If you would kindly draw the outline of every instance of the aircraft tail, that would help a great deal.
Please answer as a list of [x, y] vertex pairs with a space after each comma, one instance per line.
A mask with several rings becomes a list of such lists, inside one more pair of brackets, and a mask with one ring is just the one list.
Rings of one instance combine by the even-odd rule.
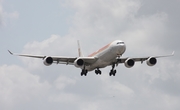
[[79, 40], [77, 41], [78, 45], [78, 53], [79, 57], [83, 57], [80, 46]]

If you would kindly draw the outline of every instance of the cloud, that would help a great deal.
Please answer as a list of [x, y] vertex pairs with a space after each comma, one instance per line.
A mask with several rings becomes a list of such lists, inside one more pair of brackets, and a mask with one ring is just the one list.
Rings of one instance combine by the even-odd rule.
[[[77, 45], [77, 39], [72, 37], [67, 36], [62, 37], [58, 35], [51, 35], [51, 37], [43, 41], [36, 41], [27, 43], [24, 47], [24, 51], [23, 49], [22, 53], [25, 53], [37, 55], [55, 56], [70, 56], [68, 57], [74, 56], [74, 57], [78, 56]], [[34, 69], [42, 68], [44, 66], [42, 62], [42, 60], [38, 59], [22, 58], [23, 61], [25, 65], [27, 65], [29, 69], [33, 70]]]
[[[29, 107], [28, 102], [33, 105], [43, 105], [42, 107], [38, 106], [43, 109], [55, 108], [56, 109], [88, 109], [95, 110], [124, 109], [129, 110], [134, 109], [143, 110], [162, 109], [166, 110], [173, 109], [179, 109], [180, 96], [179, 95], [180, 87], [178, 86], [180, 82], [179, 70], [180, 66], [179, 59], [172, 58], [167, 58], [159, 59], [157, 65], [151, 68], [145, 64], [141, 65], [138, 62], [133, 68], [128, 69], [121, 64], [116, 68], [118, 72], [116, 77], [109, 77], [108, 73], [111, 67], [108, 67], [102, 70], [103, 74], [101, 76], [97, 76], [94, 72], [89, 72], [88, 77], [80, 77], [80, 70], [72, 66], [60, 65], [56, 66], [54, 64], [48, 67], [43, 65], [42, 60], [38, 59], [25, 58], [21, 58], [25, 66], [23, 67], [12, 65], [4, 65], [0, 66], [0, 86], [1, 90], [0, 94], [2, 106], [6, 108], [8, 104], [13, 105], [17, 105], [21, 103], [26, 103], [25, 108]], [[140, 15], [138, 13], [142, 5], [141, 1], [126, 0], [104, 1], [100, 0], [92, 1], [93, 0], [79, 1], [68, 0], [64, 2], [66, 6], [74, 10], [74, 15], [72, 18], [72, 25], [67, 35], [63, 36], [52, 34], [49, 38], [42, 41], [35, 41], [27, 43], [24, 47], [22, 53], [32, 54], [49, 55], [76, 56], [78, 55], [77, 50], [77, 40], [80, 40], [82, 48], [86, 52], [85, 56], [102, 46], [116, 39], [121, 39], [125, 41], [127, 48], [125, 55], [131, 57], [144, 55], [145, 56], [160, 54], [168, 53], [172, 48], [166, 49], [164, 46], [168, 41], [166, 34], [168, 24], [169, 16], [166, 12], [157, 12], [146, 15]]]
[[[125, 41], [128, 47], [127, 50], [133, 52], [131, 53], [135, 53], [134, 51], [144, 52], [138, 54], [143, 54], [145, 53], [150, 54], [150, 52], [156, 48], [155, 54], [166, 53], [173, 51], [174, 50], [170, 48], [169, 50], [163, 45], [168, 43], [168, 40], [164, 40], [169, 38], [165, 35], [168, 30], [167, 25], [168, 18], [168, 14], [164, 12], [158, 12], [148, 15], [139, 15], [138, 13], [141, 8], [143, 4], [138, 0], [133, 1], [129, 0], [109, 1], [92, 1], [86, 0], [88, 1], [83, 1], [75, 2], [71, 0], [68, 0], [66, 5], [71, 7], [75, 10], [75, 14], [72, 20], [73, 25], [70, 30], [69, 36], [79, 38], [82, 42], [85, 39], [95, 44], [99, 44], [101, 46], [105, 45], [103, 44], [118, 39], [120, 39]], [[92, 45], [93, 47], [91, 48], [99, 48], [98, 45]], [[87, 52], [91, 52], [95, 50], [93, 50], [86, 47], [89, 51]], [[164, 39], [161, 44], [158, 42], [162, 40], [160, 39]], [[143, 46], [147, 46], [142, 49], [138, 47], [142, 47]], [[100, 43], [98, 39], [102, 39]], [[138, 46], [133, 46], [136, 45]]]
[[55, 103], [56, 101], [56, 103], [71, 104], [69, 103], [73, 104], [77, 102], [78, 100], [79, 102], [80, 97], [76, 94], [75, 94], [70, 91], [65, 90], [71, 87], [69, 86], [75, 86], [77, 81], [76, 82], [75, 78], [72, 78], [65, 76], [60, 75], [53, 83], [52, 85], [54, 86], [54, 90], [58, 91], [53, 94], [49, 94], [51, 95], [48, 97], [49, 102]]
[[16, 11], [15, 11], [11, 13], [6, 13], [6, 17], [10, 18], [11, 19], [18, 19], [19, 17], [19, 13]]
[[76, 80], [71, 79], [67, 77], [59, 76], [58, 80], [57, 78], [56, 81], [55, 80], [54, 84], [56, 87], [56, 88], [60, 90], [65, 88], [66, 86], [70, 85], [74, 85], [76, 82]]
[[0, 25], [2, 25], [3, 19], [3, 12], [2, 1], [0, 1]]
[[58, 94], [53, 95], [55, 96], [50, 96], [49, 99], [50, 102], [55, 102], [62, 103], [71, 104], [69, 103], [73, 104], [77, 102], [75, 101], [79, 101], [79, 97], [74, 94], [70, 93], [60, 93]]
[[14, 65], [4, 65], [0, 66], [0, 90], [1, 88], [0, 95], [1, 108], [6, 107], [3, 109], [8, 109], [10, 106], [11, 110], [16, 104], [21, 104], [21, 103], [30, 101], [35, 99], [36, 98], [40, 98], [44, 95], [45, 95], [47, 90], [51, 87], [48, 82], [44, 81], [45, 82], [40, 82], [40, 80], [39, 76], [35, 75], [33, 75], [21, 67]]
[[0, 25], [6, 26], [8, 23], [12, 23], [10, 22], [19, 18], [19, 12], [17, 11], [9, 12], [5, 12], [7, 11], [3, 9], [3, 2], [4, 1], [0, 0]]
[[[146, 56], [152, 54], [163, 53], [170, 52], [159, 43], [167, 42], [167, 40], [160, 42], [161, 40], [165, 38], [164, 34], [167, 30], [168, 13], [160, 12], [149, 15], [137, 15], [137, 14], [141, 6], [141, 1], [127, 1], [121, 0], [111, 2], [105, 1], [83, 1], [75, 2], [70, 0], [66, 2], [68, 6], [74, 9], [75, 13], [72, 21], [73, 25], [70, 30], [68, 35], [64, 36], [52, 35], [50, 38], [40, 42], [36, 41], [28, 44], [24, 47], [23, 53], [33, 52], [39, 54], [47, 54], [51, 55], [53, 54], [74, 56], [76, 52], [75, 44], [76, 46], [76, 39], [81, 39], [83, 47], [89, 53], [109, 42], [113, 41], [115, 39], [123, 39], [127, 44], [127, 51], [126, 56], [142, 55]], [[150, 68], [145, 64], [141, 65], [137, 63], [132, 69], [127, 69], [122, 65], [117, 66], [118, 73], [115, 78], [109, 77], [108, 74], [109, 68], [105, 69], [102, 76], [95, 76], [93, 72], [88, 73], [88, 79], [84, 80], [80, 78], [75, 79], [69, 76], [77, 77], [79, 71], [69, 70], [67, 75], [67, 68], [74, 68], [70, 67], [65, 68], [60, 65], [63, 69], [54, 69], [62, 75], [66, 75], [65, 78], [61, 76], [55, 80], [54, 84], [56, 89], [62, 91], [61, 93], [50, 96], [49, 100], [53, 102], [57, 102], [61, 103], [66, 102], [70, 102], [74, 107], [73, 101], [75, 101], [75, 107], [82, 109], [114, 109], [118, 108], [129, 109], [135, 108], [144, 109], [169, 109], [170, 107], [177, 108], [180, 106], [175, 106], [180, 100], [178, 100], [179, 95], [175, 95], [174, 91], [180, 90], [173, 88], [172, 92], [167, 90], [170, 88], [162, 88], [167, 86], [162, 83], [174, 84], [172, 82], [179, 79], [177, 73], [180, 72], [173, 69], [179, 68], [179, 63], [172, 63], [171, 59], [162, 59], [154, 68]], [[173, 71], [174, 74], [172, 79], [170, 72]], [[35, 61], [29, 64], [34, 65]], [[173, 65], [170, 68], [169, 65]], [[43, 67], [44, 70], [47, 67]], [[170, 102], [167, 100], [173, 100]], [[29, 59], [29, 61], [33, 59]]]
[[140, 3], [137, 1], [127, 1], [123, 0], [110, 2], [111, 1], [92, 1], [88, 0], [84, 2], [84, 1], [75, 2], [72, 0], [70, 0], [66, 3], [69, 5], [74, 9], [76, 10], [75, 15], [72, 22], [74, 26], [73, 27], [71, 31], [71, 35], [72, 34], [75, 36], [80, 36], [81, 38], [85, 38], [91, 41], [93, 41], [92, 38], [96, 38], [100, 39], [104, 37], [105, 38], [107, 38], [103, 40], [111, 40], [107, 37], [111, 36], [111, 38], [116, 37], [117, 35], [117, 31], [122, 32], [120, 31], [124, 30], [123, 28], [128, 19], [131, 19], [135, 14], [139, 8], [140, 7]]
[[[169, 51], [158, 42], [162, 40], [160, 39], [165, 39], [165, 38], [164, 33], [167, 31], [166, 24], [168, 17], [169, 16], [165, 13], [157, 13], [152, 15], [146, 16], [141, 16], [133, 19], [133, 22], [131, 22], [131, 26], [128, 27], [130, 28], [126, 30], [119, 35], [119, 36], [123, 38], [127, 44], [128, 48], [127, 49], [132, 53], [140, 54], [139, 53], [146, 55], [144, 54], [153, 54], [168, 53]], [[168, 42], [165, 40], [164, 40], [164, 42]], [[153, 51], [154, 53], [151, 52]], [[138, 53], [137, 52], [138, 50]]]

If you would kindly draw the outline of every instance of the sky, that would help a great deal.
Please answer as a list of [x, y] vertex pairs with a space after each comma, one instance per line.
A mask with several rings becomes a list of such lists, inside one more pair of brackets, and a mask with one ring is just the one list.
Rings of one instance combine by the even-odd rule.
[[[180, 0], [135, 0], [71, 0], [37, 0], [26, 1], [18, 0], [0, 0], [0, 64], [0, 110], [47, 110], [51, 109], [56, 110], [62, 109], [67, 110], [71, 109], [76, 110], [120, 110], [118, 109], [127, 110], [157, 110], [161, 109], [166, 110], [180, 110], [180, 60], [179, 58], [180, 54], [179, 48], [180, 34], [180, 16], [179, 12], [180, 8]], [[74, 57], [78, 56], [77, 47], [77, 40], [79, 40], [84, 55], [86, 56], [97, 50], [103, 46], [117, 39], [123, 40], [126, 45], [126, 51], [122, 57], [141, 57], [159, 55], [164, 55], [171, 54], [174, 50], [176, 54], [172, 57], [158, 59], [158, 63], [152, 67], [147, 66], [146, 62], [142, 63], [135, 63], [135, 66], [129, 69], [124, 66], [124, 64], [120, 64], [116, 67], [117, 73], [115, 77], [109, 76], [110, 67], [101, 69], [103, 75], [96, 75], [93, 71], [88, 73], [86, 77], [80, 75], [81, 70], [71, 65], [60, 65], [54, 64], [50, 66], [45, 66], [42, 59], [24, 58], [10, 55], [7, 51], [8, 49], [16, 53], [20, 53], [44, 55], [50, 56], [51, 55], [67, 56]]]

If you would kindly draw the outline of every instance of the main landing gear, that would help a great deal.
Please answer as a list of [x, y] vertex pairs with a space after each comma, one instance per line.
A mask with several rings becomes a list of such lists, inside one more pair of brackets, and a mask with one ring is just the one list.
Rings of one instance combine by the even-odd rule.
[[114, 70], [115, 66], [115, 63], [114, 65], [113, 63], [112, 68], [110, 71], [109, 75], [112, 76], [112, 75], [115, 76], [116, 72], [116, 70]]
[[86, 76], [88, 71], [86, 69], [82, 69], [81, 76], [84, 76], [82, 75]]
[[[114, 65], [113, 63], [112, 68], [110, 71], [109, 76], [113, 76], [111, 75], [115, 76], [116, 74], [116, 70], [114, 69], [115, 67], [115, 63]], [[88, 72], [85, 68], [83, 70], [82, 68], [81, 76], [84, 76], [82, 75], [86, 76]], [[102, 73], [99, 69], [98, 67], [95, 71], [95, 72], [97, 75], [101, 75], [101, 73]]]
[[97, 74], [101, 75], [101, 72], [98, 67], [95, 71], [96, 74], [99, 75]]
[[[113, 63], [112, 68], [110, 71], [109, 75], [112, 76], [112, 75], [115, 76], [116, 72], [117, 71], [113, 68], [115, 68], [115, 63], [114, 65]], [[95, 71], [96, 74], [99, 75], [97, 74], [101, 75], [101, 72], [98, 67]]]

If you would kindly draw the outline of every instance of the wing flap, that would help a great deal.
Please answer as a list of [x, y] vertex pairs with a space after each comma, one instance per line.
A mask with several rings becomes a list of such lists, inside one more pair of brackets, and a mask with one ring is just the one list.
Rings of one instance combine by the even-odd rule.
[[95, 63], [93, 62], [97, 61], [97, 58], [93, 57], [71, 57], [57, 56], [50, 56], [53, 58], [53, 62], [54, 61], [58, 64], [73, 64], [76, 59], [80, 59], [84, 60], [85, 64], [89, 65], [90, 64]]

